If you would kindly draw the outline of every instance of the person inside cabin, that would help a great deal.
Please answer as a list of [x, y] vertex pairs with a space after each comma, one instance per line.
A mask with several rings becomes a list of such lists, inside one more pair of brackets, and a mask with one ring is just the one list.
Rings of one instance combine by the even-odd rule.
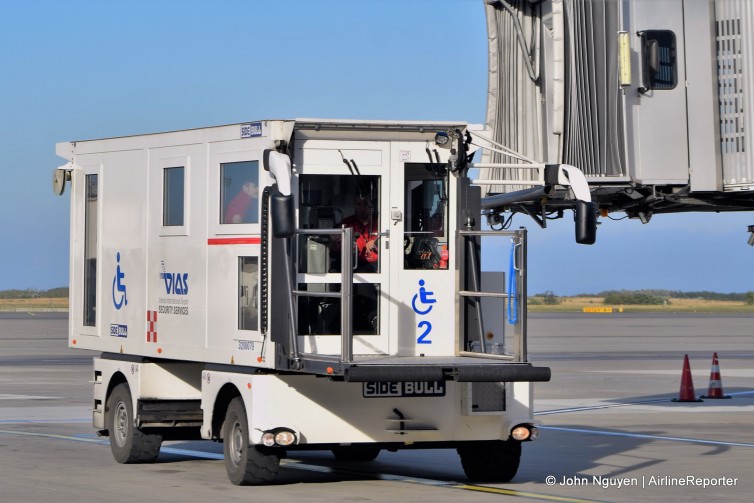
[[[368, 198], [358, 193], [354, 199], [354, 214], [345, 218], [341, 221], [341, 225], [352, 228], [354, 231], [355, 240], [358, 251], [358, 261], [356, 272], [377, 272], [378, 268], [379, 250], [379, 241], [378, 220], [377, 216], [373, 210], [373, 206]], [[340, 251], [341, 247], [340, 236], [334, 236], [332, 242], [334, 251]]]
[[234, 223], [232, 224], [256, 222], [256, 218], [249, 215], [256, 207], [256, 203], [258, 196], [258, 189], [255, 183], [248, 181], [242, 184], [241, 190], [229, 202], [225, 211], [225, 217], [223, 223]]

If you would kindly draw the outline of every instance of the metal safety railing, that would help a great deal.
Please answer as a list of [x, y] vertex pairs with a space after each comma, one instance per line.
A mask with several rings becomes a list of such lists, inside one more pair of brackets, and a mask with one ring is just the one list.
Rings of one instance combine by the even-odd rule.
[[[292, 316], [298, 317], [298, 307], [297, 298], [302, 297], [332, 298], [340, 300], [341, 352], [340, 359], [341, 363], [351, 363], [353, 359], [353, 316], [352, 312], [353, 298], [353, 267], [355, 260], [352, 253], [346, 253], [345, 250], [354, 249], [354, 233], [352, 228], [348, 227], [337, 229], [296, 229], [296, 235], [318, 235], [335, 236], [340, 235], [341, 241], [341, 288], [339, 292], [323, 292], [294, 289], [291, 291], [293, 299]], [[294, 360], [300, 359], [301, 354], [298, 350], [297, 338], [299, 334], [294, 322], [291, 344]]]
[[[473, 299], [474, 307], [478, 321], [479, 342], [481, 353], [462, 350], [458, 353], [462, 356], [482, 356], [526, 362], [528, 357], [527, 342], [527, 323], [526, 256], [527, 252], [526, 243], [527, 231], [523, 228], [519, 230], [507, 231], [481, 231], [470, 230], [458, 231], [458, 235], [468, 256], [468, 263], [472, 270], [468, 276], [470, 280], [470, 290], [462, 290], [458, 292], [459, 297]], [[481, 271], [481, 265], [478, 260], [474, 237], [499, 237], [510, 238], [512, 242], [507, 288], [502, 292], [488, 292], [482, 291], [480, 283]], [[481, 298], [501, 298], [507, 307], [507, 323], [513, 326], [514, 338], [514, 349], [513, 354], [493, 355], [486, 352], [486, 345], [481, 303]]]

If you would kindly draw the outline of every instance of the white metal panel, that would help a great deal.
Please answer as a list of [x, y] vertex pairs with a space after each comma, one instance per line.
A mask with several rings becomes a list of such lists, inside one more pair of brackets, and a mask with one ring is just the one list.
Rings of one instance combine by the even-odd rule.
[[636, 34], [644, 30], [672, 30], [676, 37], [676, 60], [678, 80], [676, 88], [664, 90], [651, 90], [643, 94], [638, 91], [642, 84], [642, 59], [640, 39], [638, 35], [632, 39], [634, 58], [630, 65], [637, 70], [633, 72], [633, 85], [626, 90], [627, 152], [629, 156], [629, 175], [641, 183], [652, 184], [686, 184], [688, 180], [688, 157], [685, 74], [683, 35], [683, 14], [682, 3], [675, 0], [654, 0], [650, 2], [630, 2], [629, 32]]
[[751, 101], [754, 96], [754, 4], [749, 0], [717, 0], [715, 4], [720, 111], [720, 127], [724, 190], [754, 190], [754, 116], [751, 112]]
[[717, 75], [718, 71], [715, 44], [714, 5], [710, 3], [693, 0], [684, 0], [684, 21], [685, 35], [684, 39], [687, 70], [686, 74], [688, 99], [689, 173], [691, 191], [722, 191], [722, 162], [720, 154], [720, 131], [719, 124]]
[[[149, 150], [149, 184], [148, 245], [149, 253], [145, 280], [147, 301], [146, 309], [142, 316], [147, 326], [144, 333], [133, 335], [140, 339], [143, 345], [143, 354], [173, 358], [187, 358], [205, 347], [206, 317], [206, 204], [206, 144], [194, 144], [170, 147], [154, 148]], [[184, 167], [184, 226], [172, 227], [163, 225], [164, 169], [173, 167]]]
[[[97, 268], [97, 326], [99, 338], [91, 349], [115, 352], [132, 352], [138, 354], [141, 350], [141, 336], [144, 332], [146, 324], [144, 316], [146, 305], [144, 282], [148, 251], [146, 236], [149, 186], [147, 180], [147, 154], [145, 150], [134, 150], [125, 152], [109, 153], [102, 155], [102, 168], [99, 177], [98, 201], [99, 207], [99, 226]], [[110, 332], [114, 326], [117, 332]]]

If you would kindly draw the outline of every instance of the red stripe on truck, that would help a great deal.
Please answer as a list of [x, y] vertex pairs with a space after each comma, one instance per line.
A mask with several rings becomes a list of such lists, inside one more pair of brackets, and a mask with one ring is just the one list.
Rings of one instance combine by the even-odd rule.
[[208, 245], [240, 245], [257, 244], [261, 244], [261, 237], [245, 237], [243, 238], [208, 238]]

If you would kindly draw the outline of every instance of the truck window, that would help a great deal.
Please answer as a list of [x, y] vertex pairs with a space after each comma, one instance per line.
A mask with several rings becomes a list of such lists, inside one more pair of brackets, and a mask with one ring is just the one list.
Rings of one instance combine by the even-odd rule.
[[[340, 304], [339, 298], [303, 297], [298, 300], [299, 309], [298, 328], [300, 335], [336, 335], [341, 333]], [[380, 315], [379, 311], [380, 285], [368, 283], [353, 284], [353, 335], [376, 335], [380, 333]], [[330, 292], [339, 292], [342, 286], [336, 283], [299, 283], [299, 289], [305, 291]]]
[[447, 236], [448, 212], [447, 171], [443, 165], [435, 164], [406, 164], [405, 191], [404, 195], [405, 201], [404, 264], [405, 269], [448, 269], [448, 240]]
[[184, 167], [171, 167], [164, 169], [163, 184], [163, 226], [184, 226]]
[[[330, 229], [345, 226], [353, 228], [356, 245], [356, 268], [354, 272], [361, 273], [375, 273], [380, 271], [379, 250], [380, 177], [371, 175], [354, 176], [348, 175], [302, 175], [301, 180], [301, 210], [299, 214], [299, 227], [305, 229]], [[323, 236], [302, 236], [299, 245], [299, 272], [320, 273], [340, 273], [341, 244], [339, 237]]]
[[258, 324], [258, 257], [239, 257], [239, 295], [238, 326], [239, 330], [257, 330]]
[[96, 326], [96, 288], [97, 250], [98, 244], [97, 240], [98, 200], [98, 174], [88, 174], [85, 179], [84, 227], [84, 274], [83, 291], [84, 299], [83, 326]]
[[220, 224], [237, 224], [258, 223], [259, 190], [258, 185], [258, 161], [245, 161], [220, 164], [221, 179], [220, 188], [221, 213], [220, 218]]

